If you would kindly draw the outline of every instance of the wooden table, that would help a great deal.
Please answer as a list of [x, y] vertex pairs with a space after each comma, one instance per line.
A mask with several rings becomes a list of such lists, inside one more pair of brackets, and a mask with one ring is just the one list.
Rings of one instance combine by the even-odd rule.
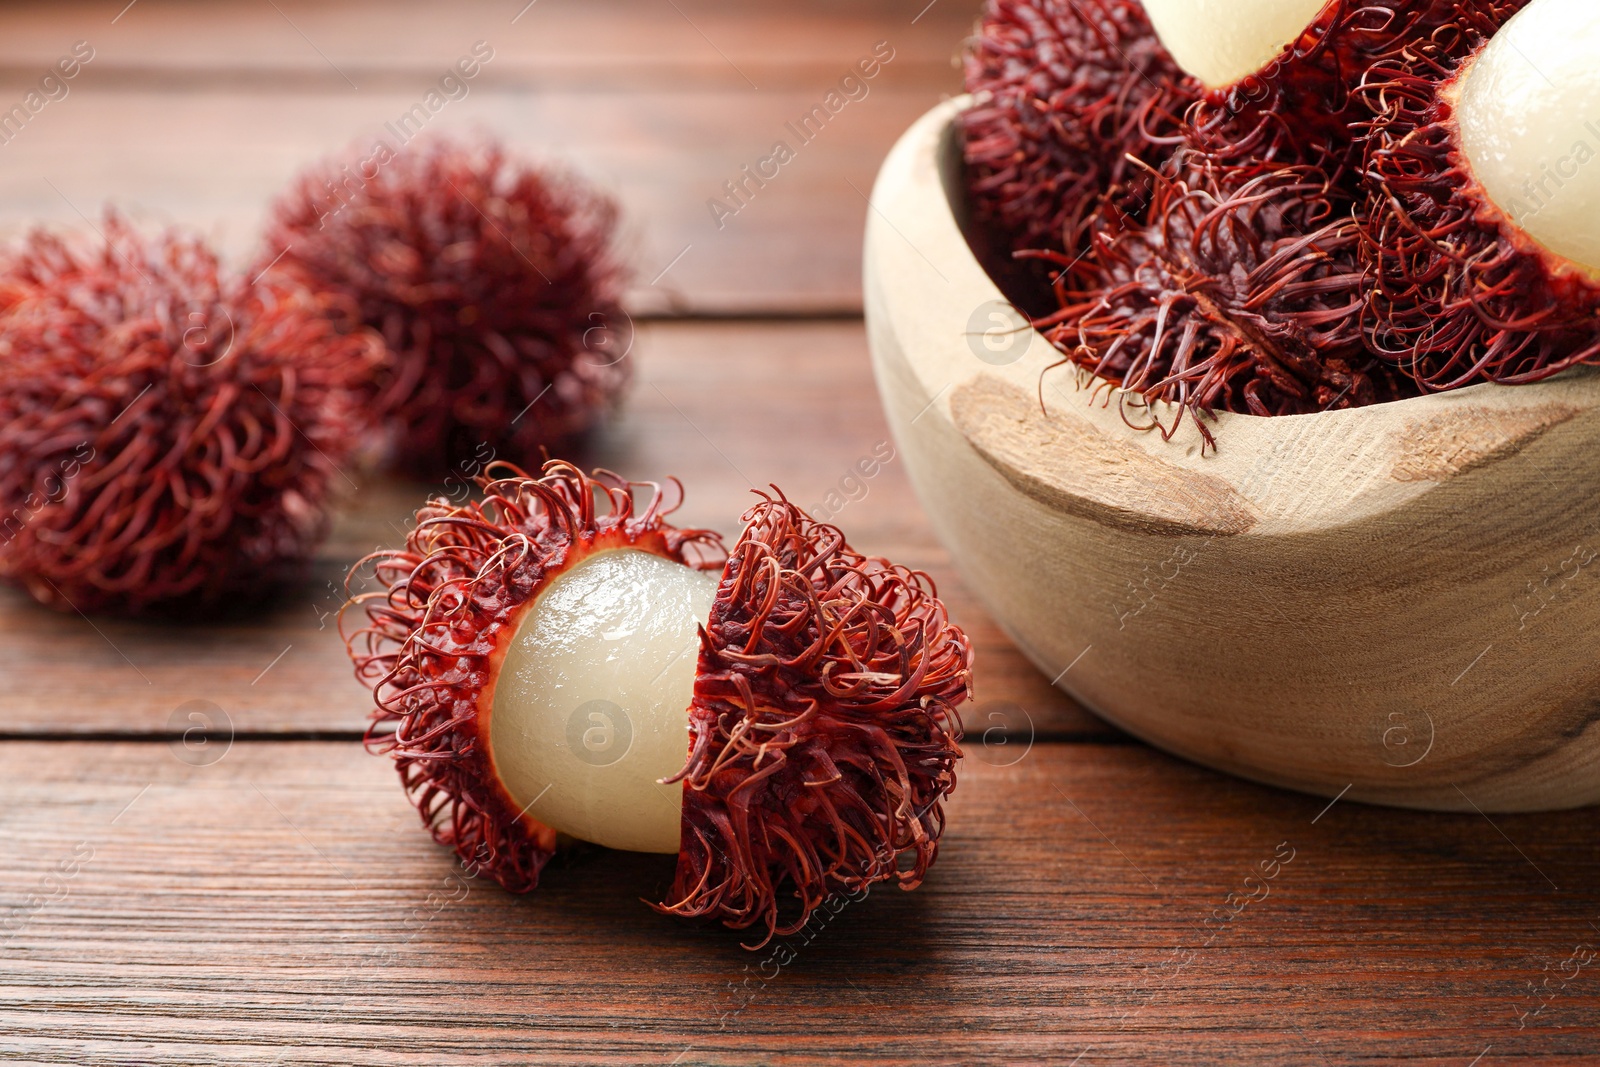
[[[8, 593], [0, 602], [0, 1061], [80, 1064], [675, 1064], [1346, 1063], [1408, 1060], [1451, 1065], [1600, 1060], [1600, 815], [1433, 816], [1298, 796], [1233, 780], [1162, 755], [1103, 725], [1049, 686], [1004, 639], [931, 532], [893, 461], [836, 515], [860, 548], [930, 570], [978, 646], [978, 703], [967, 710], [968, 752], [939, 863], [918, 893], [877, 892], [787, 942], [750, 954], [730, 932], [662, 919], [638, 903], [668, 882], [671, 860], [586, 849], [560, 857], [537, 892], [521, 899], [456, 875], [452, 859], [426, 839], [389, 766], [357, 744], [367, 705], [332, 630], [333, 587], [353, 558], [388, 542], [430, 486], [366, 478], [320, 558], [315, 579], [244, 619], [157, 627], [50, 614]], [[79, 226], [111, 197], [145, 220], [195, 224], [244, 256], [264, 202], [293, 171], [326, 150], [372, 137], [480, 39], [495, 57], [435, 121], [458, 131], [482, 124], [527, 150], [580, 167], [617, 192], [627, 209], [639, 328], [637, 377], [624, 416], [583, 460], [643, 477], [678, 473], [690, 489], [682, 520], [732, 533], [752, 485], [776, 482], [802, 503], [818, 503], [885, 435], [866, 359], [857, 268], [865, 193], [885, 149], [913, 117], [959, 84], [950, 60], [974, 13], [954, 0], [763, 4], [687, 0], [413, 4], [111, 2], [10, 5], [0, 17], [0, 102], [20, 97], [78, 39], [96, 51], [78, 79], [0, 150], [0, 232], [41, 220]], [[707, 204], [881, 39], [896, 49], [882, 75], [720, 230]], [[195, 707], [218, 724], [204, 747], [183, 742]]]

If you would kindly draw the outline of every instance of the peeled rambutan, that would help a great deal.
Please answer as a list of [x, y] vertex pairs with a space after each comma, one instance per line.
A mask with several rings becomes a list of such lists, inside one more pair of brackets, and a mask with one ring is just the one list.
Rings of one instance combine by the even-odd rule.
[[[1169, 439], [1188, 411], [1208, 444], [1215, 444], [1202, 416], [1217, 410], [1276, 416], [1363, 405], [1400, 396], [1400, 377], [1363, 349], [1364, 282], [1356, 224], [1322, 172], [1303, 166], [1261, 166], [1253, 171], [1227, 166], [1198, 153], [1182, 153], [1155, 182], [1151, 222], [1099, 235], [1090, 254], [1066, 271], [1058, 285], [1060, 310], [1037, 324], [1070, 361], [1115, 387], [1126, 420], [1136, 426], [1132, 405], [1145, 428], [1158, 428]], [[1177, 419], [1163, 425], [1151, 402], [1177, 404]]]
[[965, 82], [976, 103], [962, 115], [970, 201], [979, 230], [1004, 234], [1011, 251], [1022, 249], [1079, 252], [1103, 204], [1109, 201], [1118, 213], [1141, 214], [1151, 193], [1150, 167], [1161, 165], [1181, 138], [1181, 117], [1197, 91], [1160, 44], [1138, 0], [989, 0], [965, 59]]
[[391, 754], [427, 828], [467, 864], [515, 893], [533, 889], [562, 835], [616, 848], [678, 855], [676, 880], [660, 911], [764, 929], [765, 939], [797, 930], [825, 899], [887, 881], [913, 889], [934, 861], [959, 752], [959, 705], [970, 692], [971, 651], [963, 631], [950, 624], [927, 576], [854, 552], [836, 527], [814, 522], [780, 495], [761, 495], [730, 553], [710, 531], [673, 528], [661, 489], [551, 461], [537, 479], [502, 464], [480, 479], [483, 500], [458, 506], [439, 499], [423, 507], [405, 548], [370, 558], [384, 590], [356, 597], [365, 619], [346, 639], [359, 678], [374, 690], [376, 707], [368, 746]]
[[391, 357], [373, 387], [373, 406], [393, 429], [395, 460], [403, 469], [427, 477], [471, 461], [478, 470], [486, 455], [534, 466], [551, 450], [571, 445], [609, 412], [630, 374], [631, 324], [619, 303], [625, 272], [611, 247], [617, 212], [613, 202], [575, 178], [516, 162], [495, 144], [468, 145], [437, 139], [333, 159], [309, 170], [276, 204], [266, 234], [266, 261], [347, 309], [384, 338]]
[[1479, 381], [1522, 383], [1540, 380], [1575, 364], [1600, 361], [1600, 162], [1600, 78], [1594, 63], [1600, 48], [1600, 13], [1589, 0], [1535, 0], [1465, 59], [1421, 48], [1370, 70], [1361, 92], [1375, 115], [1365, 138], [1365, 178], [1372, 190], [1361, 226], [1374, 280], [1371, 345], [1429, 389], [1447, 389]]
[[383, 356], [375, 336], [337, 331], [313, 295], [280, 279], [251, 284], [223, 276], [216, 257], [200, 240], [171, 233], [147, 241], [115, 214], [107, 213], [103, 246], [93, 248], [38, 231], [0, 261], [0, 576], [49, 606], [85, 612], [133, 613], [205, 607], [261, 592], [290, 576], [305, 562], [326, 528], [326, 509], [339, 469], [362, 429], [359, 388]]
[[1316, 165], [1330, 174], [1336, 186], [1352, 185], [1361, 158], [1352, 127], [1367, 117], [1353, 93], [1366, 70], [1425, 42], [1438, 51], [1462, 53], [1501, 24], [1527, 0], [1230, 0], [1206, 5], [1191, 0], [1143, 0], [1162, 44], [1205, 89], [1187, 116], [1190, 143], [1223, 160], [1243, 162], [1267, 160]]

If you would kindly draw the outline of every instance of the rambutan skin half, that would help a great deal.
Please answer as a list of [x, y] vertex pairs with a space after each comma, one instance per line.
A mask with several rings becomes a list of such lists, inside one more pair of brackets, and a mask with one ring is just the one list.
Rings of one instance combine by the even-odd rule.
[[0, 576], [61, 610], [130, 614], [202, 610], [257, 596], [299, 573], [326, 530], [328, 506], [364, 425], [359, 390], [382, 359], [381, 345], [371, 335], [342, 333], [328, 320], [315, 296], [279, 278], [250, 284], [223, 277], [216, 256], [201, 241], [171, 233], [147, 240], [110, 212], [103, 223], [106, 245], [93, 248], [37, 231], [0, 261]]
[[546, 453], [573, 444], [613, 409], [631, 371], [632, 324], [619, 304], [626, 272], [612, 249], [617, 213], [614, 202], [573, 178], [516, 162], [498, 146], [426, 139], [389, 154], [352, 152], [309, 169], [275, 205], [267, 228], [262, 266], [288, 273], [382, 335], [391, 359], [372, 385], [373, 403], [393, 429], [396, 464], [413, 475], [435, 476], [488, 455], [532, 468]]
[[1463, 67], [1452, 57], [1420, 52], [1373, 68], [1361, 89], [1374, 115], [1364, 136], [1365, 178], [1373, 190], [1360, 226], [1373, 280], [1368, 344], [1429, 390], [1444, 390], [1484, 381], [1521, 384], [1542, 380], [1574, 365], [1600, 361], [1600, 281], [1529, 237], [1491, 201], [1462, 152], [1452, 98]]
[[[1193, 416], [1206, 442], [1214, 444], [1203, 416], [1217, 410], [1263, 415], [1295, 414], [1365, 405], [1406, 395], [1404, 379], [1363, 350], [1365, 274], [1359, 260], [1359, 232], [1346, 204], [1321, 171], [1303, 166], [1233, 167], [1187, 151], [1168, 168], [1181, 176], [1162, 176], [1156, 183], [1150, 223], [1100, 235], [1090, 254], [1066, 270], [1057, 285], [1060, 310], [1037, 324], [1068, 360], [1137, 397], [1140, 428], [1158, 428], [1169, 438], [1186, 412]], [[1151, 400], [1177, 404], [1179, 417], [1166, 426], [1155, 420]], [[1126, 393], [1120, 394], [1125, 419], [1135, 426]]]
[[962, 117], [970, 202], [980, 227], [1004, 234], [1011, 248], [1078, 252], [1105, 201], [1118, 211], [1140, 214], [1149, 200], [1149, 172], [1131, 164], [1128, 156], [1158, 167], [1181, 139], [1181, 117], [1199, 89], [1166, 54], [1137, 0], [989, 0], [965, 58], [965, 86], [978, 100]]
[[745, 515], [746, 529], [730, 554], [714, 532], [672, 528], [660, 489], [550, 461], [537, 479], [500, 463], [479, 481], [484, 499], [457, 506], [440, 499], [422, 509], [404, 550], [376, 554], [356, 567], [351, 580], [370, 564], [382, 589], [353, 598], [340, 622], [358, 677], [374, 691], [376, 705], [367, 745], [391, 755], [426, 827], [468, 867], [516, 893], [532, 890], [557, 846], [557, 832], [515, 801], [496, 775], [490, 737], [496, 678], [521, 621], [556, 576], [597, 552], [619, 548], [643, 550], [721, 576], [710, 616], [703, 625], [682, 770], [682, 835], [673, 893], [657, 910], [688, 917], [714, 917], [735, 928], [764, 927], [766, 937], [797, 929], [826, 898], [886, 880], [914, 888], [936, 856], [945, 796], [954, 788], [960, 736], [958, 705], [970, 692], [971, 650], [964, 633], [950, 624], [927, 576], [853, 552], [836, 528], [813, 522], [780, 496], [766, 496]]
[[684, 834], [671, 901], [660, 909], [681, 916], [714, 916], [733, 928], [765, 927], [765, 940], [797, 931], [825, 900], [889, 880], [908, 890], [919, 885], [936, 857], [944, 822], [943, 800], [955, 787], [961, 728], [958, 706], [971, 695], [972, 652], [966, 635], [951, 623], [928, 575], [854, 552], [836, 527], [816, 522], [780, 496], [766, 497], [743, 516], [745, 531], [731, 552], [702, 641], [692, 709], [690, 755], [684, 771]]
[[[382, 590], [354, 597], [341, 615], [341, 628], [359, 680], [372, 689], [376, 703], [367, 737], [368, 749], [393, 756], [404, 787], [437, 842], [453, 849], [469, 871], [483, 874], [513, 893], [532, 890], [556, 846], [556, 831], [533, 818], [505, 789], [493, 767], [489, 728], [496, 676], [517, 626], [538, 595], [558, 575], [594, 552], [621, 547], [645, 551], [700, 569], [719, 567], [725, 557], [719, 536], [712, 531], [676, 529], [662, 519], [667, 510], [659, 487], [632, 485], [609, 475], [594, 479], [566, 463], [550, 461], [538, 479], [502, 463], [480, 478], [483, 499], [456, 506], [441, 498], [422, 507], [404, 549], [376, 553], [355, 565], [351, 582], [369, 565]], [[650, 490], [649, 504], [636, 513], [633, 490]]]

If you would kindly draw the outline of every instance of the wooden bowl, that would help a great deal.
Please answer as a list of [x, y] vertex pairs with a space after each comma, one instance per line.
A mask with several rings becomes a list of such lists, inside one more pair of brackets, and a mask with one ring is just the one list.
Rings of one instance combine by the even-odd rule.
[[908, 130], [884, 163], [871, 202], [865, 248], [866, 313], [877, 379], [894, 435], [922, 504], [968, 582], [1031, 661], [1079, 701], [1116, 725], [1172, 753], [1255, 780], [1329, 796], [1428, 809], [1524, 811], [1585, 805], [1600, 799], [1600, 517], [1600, 374], [1584, 369], [1529, 387], [1480, 386], [1373, 407], [1272, 419], [1223, 413], [1211, 426], [1220, 448], [1204, 453], [1191, 422], [1171, 441], [1126, 425], [1113, 393], [1062, 368], [1043, 374], [1058, 353], [1007, 304], [962, 237], [958, 99], [937, 107]]

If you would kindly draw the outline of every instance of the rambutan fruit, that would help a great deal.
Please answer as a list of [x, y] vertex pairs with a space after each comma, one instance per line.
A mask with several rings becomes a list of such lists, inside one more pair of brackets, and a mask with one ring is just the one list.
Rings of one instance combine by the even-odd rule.
[[[1276, 416], [1363, 405], [1400, 396], [1402, 378], [1363, 349], [1364, 276], [1357, 227], [1321, 172], [1304, 166], [1257, 167], [1253, 173], [1186, 151], [1155, 182], [1151, 222], [1099, 235], [1090, 253], [1064, 273], [1057, 287], [1061, 310], [1037, 323], [1066, 358], [1115, 388], [1126, 421], [1172, 436], [1186, 411], [1192, 414], [1207, 445], [1215, 445], [1203, 416], [1217, 410]], [[1177, 418], [1162, 424], [1151, 402], [1177, 404]]]
[[1158, 37], [1182, 69], [1196, 78], [1204, 89], [1188, 116], [1190, 143], [1225, 161], [1271, 161], [1313, 164], [1328, 172], [1337, 187], [1351, 186], [1361, 158], [1352, 126], [1367, 117], [1353, 94], [1365, 71], [1422, 43], [1444, 53], [1463, 54], [1523, 5], [1521, 0], [1143, 0]]
[[[1207, 446], [1216, 444], [1202, 417], [1219, 410], [1265, 415], [1304, 413], [1398, 398], [1418, 390], [1392, 357], [1404, 338], [1373, 352], [1374, 323], [1388, 323], [1391, 336], [1408, 327], [1405, 297], [1371, 296], [1372, 263], [1358, 218], [1369, 196], [1367, 158], [1374, 143], [1401, 144], [1394, 156], [1425, 149], [1405, 141], [1404, 114], [1394, 121], [1399, 137], [1372, 134], [1372, 93], [1359, 88], [1369, 73], [1430, 63], [1433, 70], [1449, 68], [1487, 41], [1527, 0], [1145, 0], [1115, 9], [1127, 31], [1167, 65], [1164, 80], [1144, 85], [1142, 120], [1123, 124], [1126, 172], [1119, 177], [1044, 161], [1040, 169], [1064, 171], [1077, 195], [1085, 247], [1020, 247], [1013, 254], [1049, 265], [1055, 311], [1034, 310], [1033, 321], [1074, 362], [1114, 390], [1127, 421], [1169, 435], [1192, 413]], [[1003, 33], [1006, 23], [997, 20], [987, 52], [975, 47], [969, 67], [987, 53], [1010, 59], [1013, 83], [1027, 86], [1029, 71], [1051, 70], [1059, 45], [1041, 49], [1038, 34]], [[1057, 191], [1034, 178], [1029, 198], [1013, 190], [1005, 202], [1053, 227], [1061, 212], [1045, 195]], [[1100, 55], [1080, 71], [1064, 67], [1082, 85], [1103, 82], [1108, 68], [1127, 77], [1137, 64]], [[1148, 120], [1184, 97], [1192, 101], [1180, 120], [1156, 132]], [[1049, 23], [1086, 33], [1107, 22], [1066, 3], [1076, 19]], [[1067, 128], [1094, 130], [1103, 146], [1116, 140], [1081, 119], [1098, 113], [1080, 102]], [[991, 130], [997, 160], [1008, 128], [986, 111], [981, 129]], [[1011, 20], [1029, 27], [1040, 20], [1033, 7], [1018, 7]], [[1412, 166], [1395, 181], [1429, 178], [1424, 166]], [[1028, 228], [990, 208], [996, 227]], [[1175, 403], [1179, 414], [1168, 421], [1151, 402]], [[1393, 310], [1385, 317], [1372, 310], [1384, 298]], [[1037, 147], [1019, 158], [1043, 159]]]
[[977, 99], [962, 116], [970, 202], [979, 230], [1003, 234], [1011, 250], [1032, 249], [1077, 253], [1107, 200], [1118, 213], [1141, 214], [1148, 203], [1152, 167], [1159, 167], [1181, 139], [1181, 116], [1195, 97], [1196, 83], [1184, 76], [1160, 44], [1138, 0], [989, 0], [965, 59], [965, 86]]
[[359, 389], [383, 356], [375, 336], [338, 331], [313, 295], [280, 279], [251, 283], [227, 279], [204, 242], [172, 233], [145, 240], [116, 214], [106, 214], [103, 246], [93, 248], [36, 230], [0, 261], [0, 577], [61, 610], [130, 614], [207, 607], [260, 593], [297, 572], [321, 538], [339, 464], [354, 447], [363, 425]]
[[730, 553], [711, 531], [673, 528], [662, 489], [551, 461], [538, 479], [501, 464], [479, 479], [483, 500], [456, 506], [440, 498], [423, 507], [405, 548], [370, 558], [383, 589], [352, 600], [365, 619], [346, 638], [359, 678], [374, 690], [376, 707], [368, 745], [391, 756], [428, 829], [467, 864], [515, 893], [532, 889], [563, 835], [609, 847], [677, 855], [676, 879], [659, 910], [782, 935], [797, 930], [825, 899], [887, 881], [913, 889], [934, 861], [959, 752], [959, 705], [970, 692], [971, 650], [924, 575], [853, 551], [837, 528], [813, 521], [779, 494], [760, 496]]
[[393, 429], [395, 463], [415, 475], [434, 476], [472, 459], [476, 471], [486, 455], [533, 466], [550, 450], [571, 446], [613, 407], [630, 373], [631, 322], [619, 304], [625, 272], [612, 247], [617, 211], [611, 200], [570, 176], [516, 162], [499, 147], [434, 139], [326, 161], [306, 172], [272, 209], [263, 255], [273, 268], [322, 293], [382, 335], [391, 359], [373, 385], [373, 406]]
[[1600, 116], [1600, 79], [1594, 60], [1600, 52], [1600, 11], [1588, 0], [1535, 0], [1465, 59], [1421, 49], [1370, 70], [1361, 93], [1375, 115], [1365, 138], [1365, 179], [1373, 189], [1361, 227], [1375, 282], [1369, 346], [1393, 360], [1427, 389], [1442, 390], [1479, 381], [1529, 383], [1576, 364], [1600, 361]]

